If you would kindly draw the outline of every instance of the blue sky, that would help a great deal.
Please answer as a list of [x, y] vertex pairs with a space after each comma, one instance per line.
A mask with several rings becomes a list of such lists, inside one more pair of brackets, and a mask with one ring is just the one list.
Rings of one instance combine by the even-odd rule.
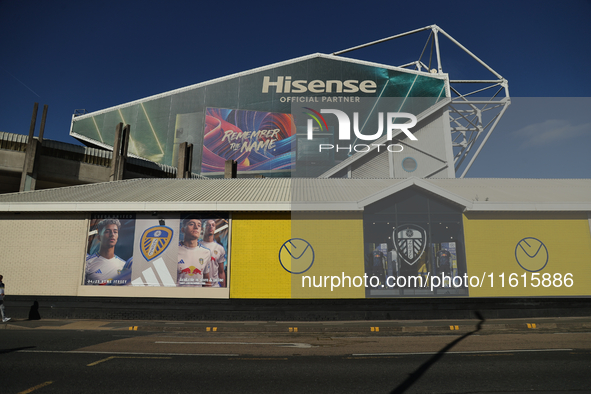
[[[430, 1], [303, 1], [292, 3], [272, 1], [233, 2], [188, 2], [172, 0], [165, 2], [113, 1], [100, 2], [1, 0], [0, 5], [0, 131], [27, 134], [34, 102], [50, 105], [45, 138], [76, 143], [68, 134], [72, 115], [77, 108], [94, 111], [230, 74], [317, 52], [329, 53], [433, 24], [438, 25], [508, 80], [511, 97], [515, 99], [468, 174], [472, 177], [590, 178], [591, 156], [587, 152], [591, 144], [590, 88], [591, 2], [582, 0], [551, 1], [505, 0], [490, 2], [456, 1], [452, 2]], [[399, 45], [398, 40], [351, 53], [345, 56], [394, 65], [416, 60], [426, 39], [418, 37]], [[449, 46], [448, 56], [442, 60], [444, 70], [454, 79], [470, 76], [474, 65]]]

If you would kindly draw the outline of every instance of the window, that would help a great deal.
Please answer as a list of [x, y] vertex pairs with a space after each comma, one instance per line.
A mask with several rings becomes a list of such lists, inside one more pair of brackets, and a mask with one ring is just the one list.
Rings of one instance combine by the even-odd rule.
[[462, 217], [463, 207], [447, 201], [435, 195], [429, 194], [417, 188], [410, 188], [365, 207], [364, 218], [365, 267], [367, 276], [377, 276], [378, 280], [372, 282], [380, 285], [366, 288], [366, 297], [429, 296], [464, 296], [468, 294], [467, 289], [456, 282], [459, 286], [454, 286], [453, 277], [465, 275], [466, 271]]

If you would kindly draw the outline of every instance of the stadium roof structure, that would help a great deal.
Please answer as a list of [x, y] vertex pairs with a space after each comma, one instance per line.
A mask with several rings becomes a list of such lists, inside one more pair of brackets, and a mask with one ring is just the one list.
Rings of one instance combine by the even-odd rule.
[[[482, 71], [483, 78], [477, 78], [449, 79], [452, 99], [448, 106], [450, 113], [450, 122], [454, 155], [455, 172], [460, 178], [464, 178], [510, 104], [508, 81], [486, 63], [437, 25], [431, 25], [425, 27], [335, 52], [335, 56], [417, 34], [429, 32], [424, 46], [417, 60], [400, 65], [397, 67], [440, 74], [444, 74], [443, 60], [443, 52], [441, 48], [441, 38], [447, 39], [477, 63], [481, 68], [477, 72], [479, 76]], [[322, 176], [329, 176], [337, 172], [331, 170]], [[360, 157], [368, 152], [363, 152], [354, 156]]]
[[[507, 80], [437, 25], [430, 25], [425, 27], [332, 53], [331, 55], [317, 53], [265, 66], [200, 83], [93, 112], [73, 117], [70, 134], [88, 144], [110, 149], [111, 137], [105, 134], [111, 132], [113, 122], [126, 122], [132, 118], [137, 119], [138, 125], [132, 125], [132, 135], [130, 139], [130, 152], [153, 161], [175, 166], [175, 152], [171, 145], [173, 139], [177, 145], [176, 134], [183, 121], [180, 117], [195, 114], [192, 124], [203, 124], [202, 113], [212, 107], [240, 111], [270, 111], [276, 113], [288, 113], [290, 107], [278, 105], [278, 97], [272, 98], [270, 106], [260, 105], [263, 99], [258, 83], [251, 78], [262, 78], [263, 74], [278, 68], [295, 70], [298, 64], [309, 61], [316, 62], [313, 68], [321, 71], [323, 65], [329, 68], [341, 69], [327, 62], [336, 62], [353, 66], [380, 69], [395, 73], [404, 73], [427, 80], [443, 82], [446, 87], [433, 96], [436, 100], [434, 105], [417, 115], [419, 122], [437, 112], [448, 111], [449, 125], [444, 132], [449, 134], [449, 153], [416, 150], [424, 157], [431, 157], [433, 162], [424, 173], [412, 175], [428, 178], [439, 176], [464, 178], [510, 104]], [[367, 47], [410, 36], [423, 34], [427, 37], [418, 59], [398, 66], [340, 56]], [[457, 79], [443, 72], [445, 57], [442, 48], [443, 40], [449, 41], [477, 65], [467, 78]], [[377, 154], [373, 145], [369, 151], [354, 152], [343, 161], [316, 174], [292, 175], [299, 177], [318, 176], [323, 178], [346, 177], [367, 177], [365, 173], [372, 172], [373, 168], [359, 172], [359, 176], [351, 176], [351, 166], [355, 163], [364, 165], [370, 156]], [[205, 100], [196, 94], [190, 98], [192, 107], [178, 102], [200, 89], [208, 89], [206, 95], [214, 94], [214, 98]], [[203, 158], [199, 149], [206, 137], [195, 137], [195, 142], [199, 148], [194, 151], [193, 165], [201, 166]], [[143, 143], [147, 146], [153, 145], [152, 151], [143, 153], [133, 133], [142, 130]], [[222, 97], [221, 90], [228, 98], [235, 89], [231, 88], [241, 78], [251, 79], [241, 84], [236, 97], [231, 100]], [[408, 82], [406, 98], [415, 94], [419, 83]], [[391, 163], [390, 178], [401, 177], [409, 174], [395, 172]], [[159, 107], [158, 100], [172, 98], [170, 103]], [[158, 116], [163, 121], [159, 129], [153, 122]], [[198, 100], [205, 107], [197, 110], [194, 106]], [[166, 108], [171, 111], [175, 110], [164, 117], [161, 112]], [[388, 174], [373, 174], [379, 178]], [[215, 94], [214, 86], [221, 91]], [[385, 135], [376, 145], [386, 139]], [[475, 80], [471, 75], [480, 75]], [[431, 142], [433, 146], [443, 144]], [[194, 169], [203, 175], [210, 175]]]
[[329, 179], [313, 178], [177, 179], [136, 179], [0, 195], [0, 212], [65, 212], [136, 211], [293, 211], [345, 211], [362, 212], [366, 206], [406, 189], [411, 188], [439, 197], [470, 212], [496, 212], [505, 211], [520, 212], [543, 211], [566, 212], [580, 212], [591, 211], [591, 179], [479, 179], [475, 178], [453, 179], [422, 179], [413, 177], [402, 179]]

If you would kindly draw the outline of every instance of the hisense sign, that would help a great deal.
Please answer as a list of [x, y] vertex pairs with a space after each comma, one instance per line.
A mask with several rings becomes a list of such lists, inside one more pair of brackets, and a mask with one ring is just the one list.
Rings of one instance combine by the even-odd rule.
[[269, 76], [264, 76], [262, 88], [262, 93], [268, 93], [272, 88], [275, 93], [329, 93], [376, 93], [377, 85], [375, 81], [371, 80], [365, 80], [361, 81], [357, 80], [310, 80], [292, 80], [292, 76], [278, 76], [273, 82]]

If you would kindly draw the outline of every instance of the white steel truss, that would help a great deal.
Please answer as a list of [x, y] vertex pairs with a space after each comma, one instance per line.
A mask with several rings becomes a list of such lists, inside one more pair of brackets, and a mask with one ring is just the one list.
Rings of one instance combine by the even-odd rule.
[[491, 73], [494, 77], [486, 79], [449, 79], [450, 86], [451, 102], [448, 107], [450, 119], [450, 125], [456, 177], [464, 178], [510, 104], [508, 81], [437, 25], [433, 25], [414, 30], [333, 53], [333, 55], [339, 55], [359, 49], [422, 32], [430, 32], [419, 58], [415, 61], [399, 66], [403, 68], [413, 68], [419, 71], [443, 74], [440, 46], [440, 36], [445, 37]]

